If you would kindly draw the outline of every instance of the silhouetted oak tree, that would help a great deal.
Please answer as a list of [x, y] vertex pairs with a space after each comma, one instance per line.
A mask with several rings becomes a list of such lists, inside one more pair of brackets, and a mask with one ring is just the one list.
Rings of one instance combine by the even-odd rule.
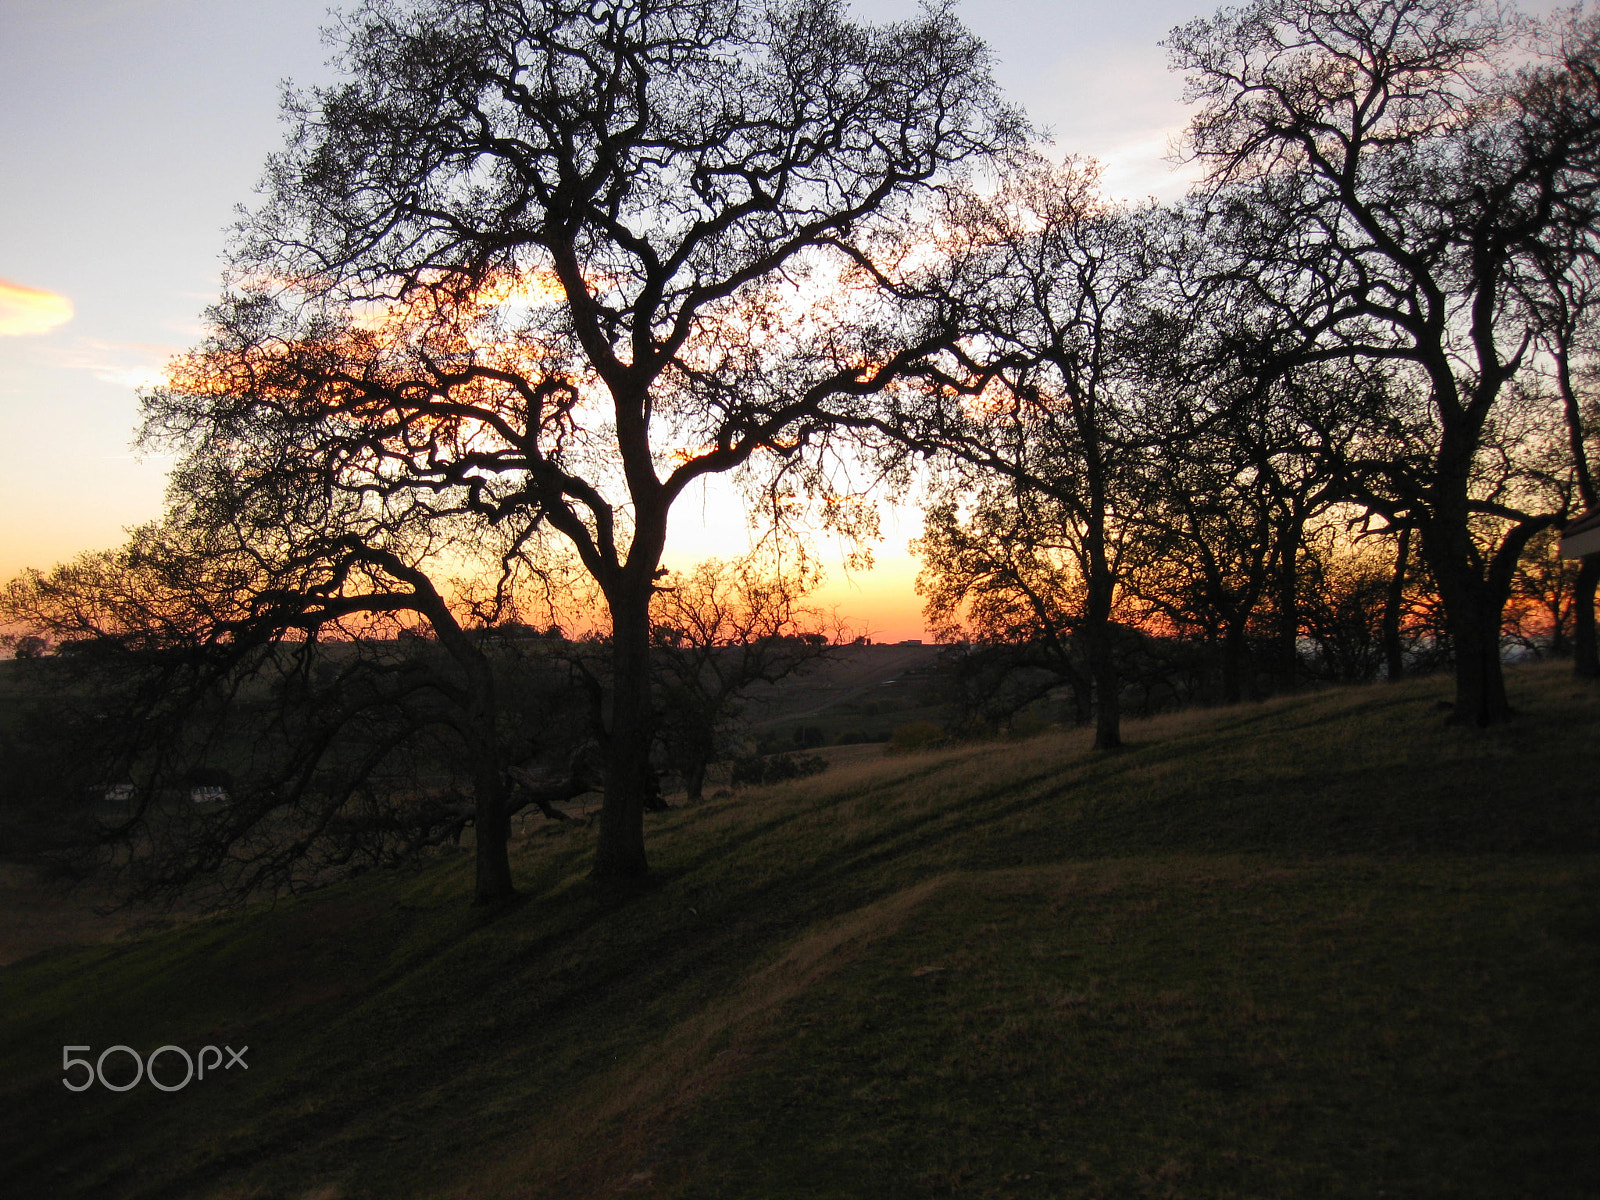
[[518, 537], [553, 534], [569, 542], [609, 607], [613, 661], [605, 792], [594, 873], [619, 880], [647, 872], [642, 816], [651, 778], [650, 606], [673, 503], [703, 476], [752, 466], [800, 468], [828, 434], [856, 424], [852, 398], [879, 389], [922, 350], [840, 285], [853, 249], [928, 187], [1018, 138], [1021, 120], [997, 99], [984, 49], [941, 4], [912, 20], [876, 28], [851, 23], [834, 0], [760, 4], [739, 0], [369, 0], [334, 31], [347, 82], [287, 98], [293, 133], [268, 168], [266, 201], [243, 223], [230, 271], [233, 290], [212, 315], [212, 331], [173, 386], [149, 397], [149, 430], [180, 442], [255, 438], [263, 424], [327, 465], [333, 485], [380, 507], [467, 512]]
[[[1561, 215], [1593, 195], [1600, 159], [1600, 107], [1563, 108], [1561, 123], [1527, 119], [1515, 99], [1542, 73], [1572, 73], [1571, 61], [1518, 75], [1509, 66], [1521, 28], [1503, 9], [1474, 0], [1259, 0], [1173, 30], [1167, 43], [1201, 107], [1190, 128], [1190, 151], [1208, 167], [1219, 223], [1228, 218], [1264, 305], [1278, 308], [1283, 362], [1337, 361], [1386, 378], [1357, 442], [1336, 435], [1327, 442], [1351, 496], [1415, 534], [1445, 606], [1456, 662], [1455, 720], [1484, 725], [1509, 715], [1499, 655], [1500, 620], [1517, 560], [1529, 538], [1557, 518], [1540, 495], [1505, 487], [1495, 424], [1514, 376], [1528, 365], [1540, 319], [1519, 285], [1531, 268], [1531, 246], [1565, 224]], [[1568, 58], [1593, 55], [1593, 38]]]
[[[1591, 442], [1600, 426], [1596, 384], [1600, 377], [1600, 240], [1595, 233], [1600, 220], [1600, 187], [1563, 193], [1549, 226], [1528, 244], [1534, 268], [1525, 281], [1526, 296], [1540, 316], [1540, 342], [1550, 360], [1552, 377], [1563, 411], [1576, 502], [1585, 510], [1600, 507], [1600, 495], [1591, 466]], [[1567, 142], [1586, 142], [1600, 104], [1600, 57], [1594, 52], [1600, 19], [1573, 14], [1558, 29], [1557, 53], [1552, 64], [1534, 73], [1514, 98], [1518, 124], [1547, 161], [1558, 161], [1569, 152]], [[1600, 643], [1596, 639], [1595, 596], [1600, 580], [1599, 552], [1583, 558], [1572, 599], [1575, 673], [1581, 678], [1600, 678]]]
[[[982, 512], [960, 532], [941, 513], [924, 540], [925, 578], [937, 621], [954, 615], [939, 595], [977, 575], [1008, 591], [1019, 612], [1055, 637], [1071, 630], [1083, 647], [1094, 696], [1097, 748], [1114, 749], [1121, 743], [1113, 616], [1122, 579], [1126, 516], [1140, 507], [1151, 484], [1149, 443], [1143, 412], [1150, 389], [1146, 358], [1156, 344], [1169, 349], [1145, 303], [1159, 272], [1148, 242], [1160, 214], [1120, 208], [1097, 197], [1098, 168], [1070, 159], [1059, 168], [1037, 163], [1014, 169], [994, 193], [960, 195], [945, 209], [949, 257], [924, 286], [964, 336], [952, 350], [923, 363], [923, 389], [894, 408], [888, 419], [902, 441], [981, 477], [967, 492]], [[1038, 576], [1051, 556], [1071, 570], [1079, 600], [1062, 607], [1062, 586], [1048, 602]], [[993, 529], [1029, 531], [1033, 552], [995, 543]], [[971, 551], [988, 542], [989, 564], [976, 568]]]

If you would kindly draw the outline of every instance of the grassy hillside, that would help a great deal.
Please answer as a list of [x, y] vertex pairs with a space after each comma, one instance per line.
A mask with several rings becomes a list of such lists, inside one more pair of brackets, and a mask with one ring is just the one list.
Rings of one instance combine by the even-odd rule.
[[[1443, 680], [1323, 694], [1133, 725], [1127, 751], [1097, 758], [1077, 734], [873, 761], [651, 819], [654, 882], [622, 896], [586, 881], [591, 830], [528, 824], [517, 854], [523, 898], [499, 913], [470, 910], [467, 855], [137, 941], [54, 951], [1, 970], [1, 1156], [15, 1196], [316, 1197], [1319, 1196], [1594, 1197], [1600, 1190], [1600, 695], [1551, 667], [1513, 673], [1518, 722], [1483, 736], [1442, 725]], [[179, 1091], [69, 1092], [61, 1084], [62, 1045], [248, 1046], [249, 1069], [217, 1072]]]

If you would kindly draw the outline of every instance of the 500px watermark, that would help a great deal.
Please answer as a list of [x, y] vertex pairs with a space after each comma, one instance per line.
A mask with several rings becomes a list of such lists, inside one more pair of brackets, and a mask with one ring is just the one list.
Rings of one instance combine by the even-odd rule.
[[[244, 1058], [249, 1046], [238, 1049], [208, 1045], [201, 1048], [196, 1057], [177, 1045], [163, 1045], [142, 1059], [130, 1046], [118, 1044], [105, 1048], [92, 1063], [89, 1058], [73, 1056], [76, 1051], [92, 1052], [91, 1045], [63, 1046], [63, 1086], [75, 1092], [85, 1091], [97, 1081], [107, 1090], [121, 1092], [129, 1091], [144, 1079], [159, 1090], [170, 1092], [181, 1090], [194, 1080], [204, 1079], [208, 1068], [214, 1075], [219, 1067], [225, 1071], [236, 1066], [249, 1070]], [[131, 1060], [133, 1068], [132, 1080], [117, 1082], [109, 1081], [105, 1072], [108, 1056], [120, 1054]], [[164, 1055], [181, 1057], [185, 1074], [178, 1082], [164, 1082], [156, 1075], [156, 1063]], [[82, 1082], [73, 1082], [73, 1068], [83, 1068]], [[167, 1076], [176, 1072], [174, 1067], [163, 1071]], [[112, 1059], [113, 1065], [121, 1065], [122, 1059]], [[119, 1077], [125, 1073], [119, 1070], [114, 1073]]]

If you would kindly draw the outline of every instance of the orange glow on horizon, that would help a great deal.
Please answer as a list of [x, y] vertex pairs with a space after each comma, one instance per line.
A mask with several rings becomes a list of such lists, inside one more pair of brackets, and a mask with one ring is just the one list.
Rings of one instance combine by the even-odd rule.
[[814, 607], [836, 613], [856, 635], [868, 635], [876, 642], [897, 642], [909, 639], [932, 640], [924, 620], [922, 597], [916, 594], [913, 586], [921, 564], [904, 549], [880, 547], [874, 553], [874, 566], [869, 570], [845, 570], [839, 562], [829, 562], [826, 581], [806, 601]]

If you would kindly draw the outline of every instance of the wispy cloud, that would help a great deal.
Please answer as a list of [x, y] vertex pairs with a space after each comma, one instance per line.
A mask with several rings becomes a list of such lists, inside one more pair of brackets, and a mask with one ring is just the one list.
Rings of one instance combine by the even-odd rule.
[[67, 369], [87, 371], [100, 381], [129, 388], [160, 386], [167, 382], [164, 366], [178, 351], [178, 347], [151, 343], [107, 341], [89, 338], [78, 338], [72, 347], [56, 350], [48, 356], [55, 366]]
[[74, 312], [71, 300], [64, 296], [0, 279], [0, 336], [25, 336], [45, 334], [70, 320]]

